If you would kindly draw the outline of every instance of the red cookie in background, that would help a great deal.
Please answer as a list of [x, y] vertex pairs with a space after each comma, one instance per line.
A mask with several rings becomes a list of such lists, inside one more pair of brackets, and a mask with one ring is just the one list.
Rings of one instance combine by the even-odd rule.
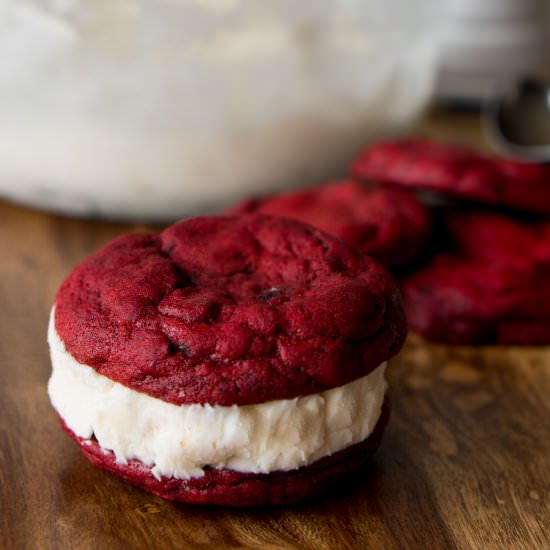
[[415, 258], [424, 246], [429, 230], [429, 217], [427, 209], [411, 194], [405, 191], [365, 185], [351, 180], [343, 180], [298, 191], [245, 201], [230, 210], [233, 214], [250, 213], [262, 213], [295, 219], [319, 228], [340, 238], [355, 248], [373, 257], [386, 266], [397, 266]]
[[57, 293], [49, 333], [53, 370], [49, 385], [50, 398], [64, 426], [91, 462], [161, 497], [187, 502], [244, 506], [294, 502], [337, 482], [343, 473], [360, 468], [377, 447], [388, 416], [384, 375], [385, 361], [399, 351], [407, 331], [399, 293], [391, 276], [374, 260], [353, 250], [339, 239], [297, 221], [261, 215], [234, 217], [204, 217], [179, 222], [159, 234], [127, 235], [114, 240], [75, 268]]
[[541, 214], [550, 214], [550, 165], [525, 163], [510, 159], [487, 156], [468, 148], [448, 145], [421, 138], [408, 138], [399, 140], [378, 142], [366, 148], [350, 165], [350, 174], [356, 178], [406, 188], [410, 190], [430, 190], [455, 197]]
[[403, 296], [409, 327], [431, 340], [449, 344], [470, 345], [493, 344], [541, 345], [550, 343], [550, 221], [529, 222], [516, 220], [499, 214], [476, 211], [447, 213], [446, 224], [453, 241], [450, 251], [436, 255], [427, 266], [401, 281]]

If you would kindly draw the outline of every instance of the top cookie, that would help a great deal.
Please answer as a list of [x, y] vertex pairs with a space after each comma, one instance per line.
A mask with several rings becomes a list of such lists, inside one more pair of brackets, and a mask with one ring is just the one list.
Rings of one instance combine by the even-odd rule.
[[425, 189], [439, 192], [453, 196], [537, 213], [550, 214], [550, 166], [539, 164], [529, 164], [509, 159], [486, 156], [466, 148], [445, 145], [424, 139], [410, 138], [401, 140], [376, 143], [365, 150], [351, 163], [350, 170], [353, 177], [416, 189]]
[[242, 405], [315, 393], [347, 383], [368, 373], [400, 349], [406, 329], [398, 291], [390, 275], [373, 260], [354, 251], [338, 239], [299, 222], [261, 215], [234, 217], [205, 217], [182, 221], [160, 233], [121, 236], [78, 265], [61, 286], [55, 301], [55, 326], [69, 353], [82, 363], [92, 366], [96, 371], [131, 388], [175, 404], [204, 403], [224, 405]]
[[386, 266], [393, 266], [401, 264], [415, 257], [421, 250], [426, 240], [429, 228], [429, 217], [426, 209], [416, 198], [406, 191], [369, 186], [350, 180], [344, 180], [295, 192], [246, 201], [231, 210], [234, 213], [247, 213], [258, 212], [295, 219], [312, 225], [339, 237], [355, 248], [374, 257]]

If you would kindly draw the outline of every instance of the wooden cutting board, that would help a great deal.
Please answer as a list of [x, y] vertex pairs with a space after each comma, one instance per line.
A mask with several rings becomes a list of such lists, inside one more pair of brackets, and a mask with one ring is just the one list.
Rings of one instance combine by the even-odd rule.
[[[394, 410], [383, 443], [371, 466], [334, 492], [310, 502], [289, 508], [238, 510], [186, 506], [164, 502], [90, 466], [62, 431], [48, 401], [45, 388], [50, 369], [45, 337], [49, 310], [59, 283], [74, 265], [117, 234], [152, 228], [66, 219], [0, 203], [0, 549], [98, 549], [139, 548], [302, 549], [321, 550], [379, 548], [550, 549], [550, 348], [446, 348], [410, 336], [403, 352], [391, 362], [388, 375]], [[430, 118], [421, 129], [429, 135], [479, 141], [476, 123], [468, 119]]]

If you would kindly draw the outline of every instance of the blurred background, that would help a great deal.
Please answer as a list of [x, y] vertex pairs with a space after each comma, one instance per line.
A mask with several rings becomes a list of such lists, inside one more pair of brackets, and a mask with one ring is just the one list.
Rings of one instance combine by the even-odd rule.
[[1, 0], [0, 9], [0, 194], [13, 201], [69, 214], [126, 220], [165, 221], [194, 213], [214, 211], [244, 196], [313, 183], [342, 174], [346, 163], [371, 139], [408, 130], [429, 105], [476, 108], [500, 85], [526, 75], [545, 75], [548, 68], [548, 8], [546, 0], [415, 0], [318, 0], [312, 1], [268, 0]]

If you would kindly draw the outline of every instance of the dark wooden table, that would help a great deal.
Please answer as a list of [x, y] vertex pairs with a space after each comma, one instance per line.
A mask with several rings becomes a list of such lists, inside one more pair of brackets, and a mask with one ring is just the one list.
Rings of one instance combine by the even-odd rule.
[[[413, 335], [389, 369], [393, 414], [381, 448], [370, 468], [337, 492], [296, 507], [275, 509], [237, 510], [185, 506], [164, 502], [90, 466], [62, 431], [47, 399], [46, 386], [50, 368], [45, 336], [49, 310], [58, 285], [75, 264], [117, 234], [150, 228], [93, 221], [72, 220], [0, 203], [0, 549], [222, 548], [278, 549], [289, 548], [321, 550], [377, 548], [550, 549], [550, 348], [450, 348], [430, 344]], [[430, 135], [480, 143], [477, 126], [471, 119], [431, 117], [421, 128]]]

